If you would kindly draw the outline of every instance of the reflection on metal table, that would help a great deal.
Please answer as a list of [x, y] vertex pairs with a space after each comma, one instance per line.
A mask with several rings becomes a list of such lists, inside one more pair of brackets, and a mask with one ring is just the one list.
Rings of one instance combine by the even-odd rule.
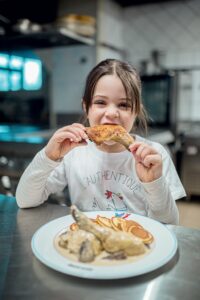
[[32, 252], [31, 247], [31, 240], [34, 233], [43, 225], [52, 220], [69, 214], [69, 208], [66, 206], [61, 206], [47, 202], [41, 206], [30, 209], [18, 209], [15, 198], [0, 195], [0, 298], [5, 299], [81, 299], [99, 299], [112, 300], [133, 299], [141, 300], [153, 299], [161, 300], [168, 299], [195, 300], [199, 299], [200, 291], [199, 281], [200, 279], [200, 257], [199, 253], [200, 245], [200, 230], [176, 226], [168, 226], [176, 235], [178, 242], [178, 250], [172, 260], [162, 267], [152, 272], [142, 275], [126, 279], [110, 280], [97, 280], [83, 279], [60, 273], [51, 269], [39, 262]]

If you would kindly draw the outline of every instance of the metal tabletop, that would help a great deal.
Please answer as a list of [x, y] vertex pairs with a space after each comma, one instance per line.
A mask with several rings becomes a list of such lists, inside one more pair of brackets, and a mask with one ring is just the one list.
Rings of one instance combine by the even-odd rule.
[[63, 216], [69, 213], [69, 207], [48, 203], [36, 208], [26, 209], [18, 209], [16, 203], [15, 198], [0, 195], [0, 299], [30, 299], [28, 300], [37, 299], [41, 300], [45, 299], [88, 300], [120, 300], [124, 299], [129, 300], [180, 300], [200, 300], [200, 230], [176, 226], [169, 226], [176, 236], [178, 241], [178, 249], [172, 260], [162, 267], [150, 273], [126, 279], [108, 280], [93, 280], [79, 278], [60, 273], [49, 268], [41, 263], [33, 254], [31, 248], [31, 239], [36, 230], [46, 223], [52, 220]]

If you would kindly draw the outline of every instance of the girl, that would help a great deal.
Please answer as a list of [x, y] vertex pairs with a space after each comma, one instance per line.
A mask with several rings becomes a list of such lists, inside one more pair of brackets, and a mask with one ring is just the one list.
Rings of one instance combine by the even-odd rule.
[[[16, 199], [19, 207], [24, 208], [38, 206], [48, 199], [49, 194], [62, 191], [68, 185], [71, 202], [84, 211], [97, 210], [113, 210], [123, 212], [132, 212], [153, 218], [164, 223], [178, 224], [178, 211], [175, 201], [185, 196], [185, 192], [171, 159], [164, 147], [157, 143], [149, 141], [136, 135], [136, 140], [130, 147], [130, 153], [121, 144], [114, 142], [106, 142], [98, 146], [88, 140], [85, 125], [75, 123], [57, 130], [51, 138], [45, 148], [38, 153], [22, 175], [16, 191]], [[141, 102], [141, 81], [134, 68], [128, 63], [113, 59], [106, 59], [92, 69], [87, 78], [82, 102], [84, 111], [90, 126], [102, 124], [117, 124], [123, 126], [128, 132], [139, 123], [146, 127], [145, 113]]]

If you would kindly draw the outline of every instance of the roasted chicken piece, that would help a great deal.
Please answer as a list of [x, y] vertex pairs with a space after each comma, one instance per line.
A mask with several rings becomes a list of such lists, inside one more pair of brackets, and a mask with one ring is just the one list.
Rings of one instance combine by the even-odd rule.
[[146, 252], [146, 248], [143, 242], [140, 238], [135, 237], [135, 236], [125, 232], [115, 231], [109, 228], [105, 228], [98, 225], [93, 222], [84, 214], [78, 210], [76, 206], [72, 205], [74, 206], [71, 206], [71, 212], [73, 217], [77, 223], [80, 229], [84, 230], [93, 234], [101, 241], [104, 250], [105, 250], [110, 253], [112, 253], [122, 251], [128, 256], [130, 256], [142, 254]]
[[103, 142], [114, 141], [124, 145], [125, 148], [129, 150], [129, 146], [133, 143], [135, 139], [121, 126], [112, 124], [108, 124], [106, 125], [99, 125], [91, 127], [86, 127], [86, 132], [90, 140], [94, 142], [98, 145], [102, 144]]
[[68, 249], [70, 253], [72, 253], [76, 255], [81, 262], [89, 262], [93, 261], [96, 256], [101, 252], [102, 248], [101, 243], [95, 236], [95, 235], [87, 231], [81, 230], [82, 229], [75, 231], [68, 231], [60, 235], [59, 245], [60, 247]]

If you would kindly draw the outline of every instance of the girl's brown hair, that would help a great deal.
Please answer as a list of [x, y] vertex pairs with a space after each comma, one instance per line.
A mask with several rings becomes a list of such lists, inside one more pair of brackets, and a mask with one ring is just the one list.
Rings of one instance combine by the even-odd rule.
[[83, 95], [83, 102], [85, 109], [87, 115], [92, 102], [92, 99], [96, 85], [98, 81], [102, 76], [109, 75], [116, 75], [120, 78], [125, 90], [127, 98], [131, 100], [131, 109], [135, 111], [136, 115], [136, 120], [135, 124], [137, 127], [139, 126], [146, 130], [147, 130], [147, 116], [142, 104], [141, 93], [141, 81], [139, 76], [134, 67], [129, 63], [114, 59], [106, 59], [95, 66], [90, 72], [87, 77], [86, 82], [85, 89]]

